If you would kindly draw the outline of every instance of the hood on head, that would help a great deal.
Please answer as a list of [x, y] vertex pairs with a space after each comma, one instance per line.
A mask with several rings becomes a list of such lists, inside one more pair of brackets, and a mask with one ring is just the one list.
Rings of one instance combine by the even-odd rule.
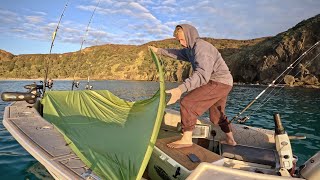
[[182, 24], [180, 25], [176, 25], [182, 27], [187, 43], [188, 48], [193, 48], [194, 45], [197, 38], [198, 40], [199, 36], [197, 29], [193, 26], [188, 24]]

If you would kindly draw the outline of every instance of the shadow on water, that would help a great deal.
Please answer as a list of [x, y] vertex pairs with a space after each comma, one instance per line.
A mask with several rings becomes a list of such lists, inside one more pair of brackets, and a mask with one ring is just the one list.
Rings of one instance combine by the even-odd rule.
[[54, 179], [51, 175], [41, 163], [37, 162], [33, 164], [26, 169], [26, 174], [24, 179], [33, 180], [54, 180]]

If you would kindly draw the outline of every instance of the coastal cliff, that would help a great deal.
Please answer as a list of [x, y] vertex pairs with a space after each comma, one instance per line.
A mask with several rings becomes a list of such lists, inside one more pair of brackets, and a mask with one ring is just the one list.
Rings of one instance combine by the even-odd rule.
[[[44, 77], [44, 71], [45, 67], [49, 67], [49, 78], [55, 79], [74, 78], [85, 79], [89, 74], [91, 79], [143, 80], [157, 80], [157, 74], [156, 69], [151, 60], [150, 54], [147, 47], [151, 45], [164, 48], [182, 48], [175, 39], [165, 39], [167, 40], [155, 41], [140, 45], [121, 45], [109, 44], [89, 47], [80, 51], [61, 54], [37, 54], [15, 55], [0, 49], [0, 78], [22, 78], [31, 79]], [[250, 83], [269, 84], [296, 59], [304, 52], [314, 44], [320, 40], [320, 14], [307, 20], [302, 21], [295, 26], [284, 32], [272, 37], [266, 37], [249, 40], [236, 40], [224, 39], [202, 38], [214, 45], [221, 53], [229, 67], [236, 83]], [[320, 62], [319, 58], [314, 59], [310, 64], [310, 60], [320, 53], [320, 45], [309, 53], [308, 53], [297, 67], [279, 83], [285, 83], [292, 86], [319, 87], [320, 69]], [[159, 56], [163, 61], [165, 69], [165, 77], [167, 81], [182, 81], [189, 76], [192, 72], [190, 63], [173, 60], [169, 58]]]
[[[232, 72], [235, 82], [252, 83], [259, 83], [266, 84], [270, 83], [293, 62], [298, 58], [308, 49], [317, 42], [320, 41], [320, 15], [301, 22], [292, 28], [273, 37], [269, 37], [253, 46], [243, 49], [241, 52], [233, 54], [226, 59]], [[320, 44], [319, 46], [306, 55], [298, 65], [291, 71], [290, 75], [286, 76], [282, 82], [292, 86], [319, 85], [318, 80], [320, 76], [320, 58], [316, 58], [310, 64], [310, 61], [320, 53]]]

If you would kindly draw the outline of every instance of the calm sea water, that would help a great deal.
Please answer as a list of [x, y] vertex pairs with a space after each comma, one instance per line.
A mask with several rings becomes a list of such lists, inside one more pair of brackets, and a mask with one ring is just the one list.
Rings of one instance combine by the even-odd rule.
[[[320, 90], [314, 89], [290, 88], [278, 88], [273, 91], [278, 92], [277, 96], [273, 96], [267, 103], [252, 114], [250, 119], [246, 124], [252, 126], [260, 127], [270, 129], [274, 129], [273, 116], [274, 112], [279, 112], [284, 126], [289, 135], [304, 135], [308, 138], [305, 140], [293, 140], [292, 143], [294, 154], [299, 157], [298, 165], [302, 164], [320, 149]], [[4, 127], [0, 122], [0, 179], [51, 179], [44, 167], [39, 164], [28, 152], [23, 149]], [[92, 81], [91, 83], [95, 89], [106, 89], [118, 96], [131, 101], [135, 101], [151, 97], [157, 90], [159, 86], [157, 82], [132, 81]], [[255, 97], [266, 87], [259, 86], [235, 86], [230, 94], [228, 99], [226, 112], [230, 119], [240, 111]], [[24, 91], [23, 86], [34, 81], [0, 81], [0, 92], [7, 91]], [[71, 81], [55, 81], [53, 90], [71, 90]], [[4, 108], [10, 103], [0, 101], [0, 121], [2, 122]], [[177, 83], [166, 83], [167, 89], [169, 89], [177, 86]], [[260, 104], [258, 101], [247, 113], [253, 112]], [[178, 104], [168, 106], [174, 109], [179, 110]], [[81, 82], [80, 89], [83, 89], [85, 82]], [[264, 96], [259, 99], [264, 100]], [[207, 113], [202, 116], [208, 116]]]

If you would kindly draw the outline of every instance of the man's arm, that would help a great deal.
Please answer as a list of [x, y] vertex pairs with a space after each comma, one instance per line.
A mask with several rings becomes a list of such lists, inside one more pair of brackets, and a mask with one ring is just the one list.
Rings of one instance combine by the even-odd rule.
[[182, 93], [187, 92], [185, 91], [190, 91], [203, 85], [208, 83], [210, 79], [211, 75], [213, 71], [214, 59], [215, 57], [208, 56], [210, 55], [201, 51], [197, 51], [195, 55], [196, 61], [198, 64], [195, 70], [192, 75], [184, 81], [184, 83], [178, 86]]
[[158, 54], [163, 55], [176, 59], [186, 61], [188, 61], [188, 58], [186, 53], [186, 49], [169, 49], [157, 48], [153, 46], [148, 46], [148, 48], [152, 50], [154, 52]]
[[187, 49], [183, 48], [185, 49], [166, 49], [158, 48], [158, 53], [162, 55], [163, 55], [176, 59], [184, 61], [188, 61], [187, 52], [186, 54]]

